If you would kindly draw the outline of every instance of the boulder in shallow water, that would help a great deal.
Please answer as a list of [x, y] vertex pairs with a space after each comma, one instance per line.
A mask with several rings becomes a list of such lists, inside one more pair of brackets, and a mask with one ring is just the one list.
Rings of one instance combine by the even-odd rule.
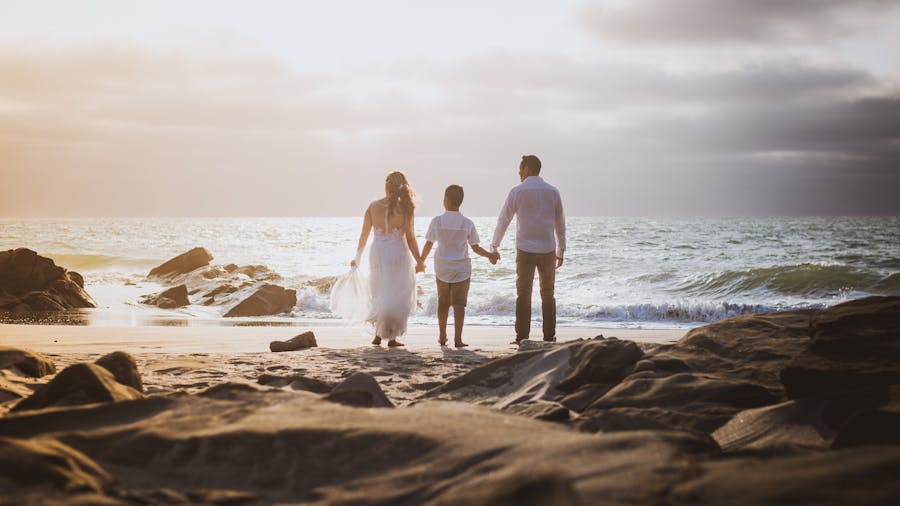
[[170, 277], [188, 273], [198, 268], [208, 266], [213, 257], [209, 251], [201, 247], [196, 247], [171, 259], [164, 263], [152, 269], [147, 276], [152, 277]]
[[297, 303], [296, 291], [292, 289], [286, 289], [277, 285], [265, 284], [254, 293], [239, 303], [224, 315], [226, 317], [244, 317], [274, 315], [288, 312], [292, 310]]
[[94, 301], [83, 289], [83, 279], [76, 273], [72, 273], [54, 263], [52, 259], [40, 256], [34, 251], [24, 248], [0, 252], [0, 311], [55, 311], [74, 308], [86, 308], [95, 307]]
[[318, 346], [313, 331], [306, 331], [286, 341], [274, 341], [270, 342], [270, 351], [277, 352], [295, 351]]
[[144, 390], [141, 376], [138, 370], [135, 358], [127, 352], [120, 351], [116, 351], [105, 355], [94, 363], [111, 372], [118, 383], [129, 386], [140, 392]]
[[31, 351], [9, 347], [0, 346], [0, 369], [10, 369], [22, 375], [38, 378], [54, 373], [56, 370], [54, 363], [45, 357], [37, 353]]
[[144, 396], [132, 387], [118, 383], [112, 373], [99, 365], [83, 363], [79, 363], [70, 366], [62, 371], [48, 383], [40, 387], [34, 394], [18, 403], [10, 411], [19, 411], [39, 409], [54, 406], [65, 406], [98, 403], [123, 401], [142, 398]]
[[163, 309], [172, 309], [186, 306], [190, 304], [187, 287], [185, 284], [182, 284], [168, 289], [154, 296], [147, 296], [143, 303], [154, 305]]

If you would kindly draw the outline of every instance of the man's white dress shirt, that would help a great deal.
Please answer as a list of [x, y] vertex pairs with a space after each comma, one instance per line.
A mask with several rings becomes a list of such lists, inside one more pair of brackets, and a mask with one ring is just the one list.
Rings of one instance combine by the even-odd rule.
[[566, 249], [565, 220], [561, 198], [558, 189], [547, 183], [540, 176], [529, 176], [520, 184], [512, 189], [499, 215], [491, 246], [493, 251], [497, 250], [513, 217], [517, 218], [516, 235], [516, 248], [526, 252], [543, 254], [555, 251], [557, 256], [562, 258]]

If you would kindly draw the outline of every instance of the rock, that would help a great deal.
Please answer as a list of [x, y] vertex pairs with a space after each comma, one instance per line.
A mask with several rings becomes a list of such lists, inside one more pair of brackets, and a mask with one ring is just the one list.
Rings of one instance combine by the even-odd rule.
[[84, 288], [84, 281], [83, 277], [80, 273], [73, 271], [68, 271], [69, 276], [79, 287]]
[[143, 385], [141, 376], [138, 370], [135, 358], [126, 352], [116, 351], [105, 355], [94, 363], [111, 372], [118, 383], [132, 387], [139, 392], [143, 392]]
[[833, 392], [900, 384], [900, 297], [870, 297], [836, 305], [815, 315], [812, 319], [809, 330], [812, 340], [807, 350], [797, 356], [781, 371], [781, 379], [790, 397], [796, 398]]
[[103, 367], [93, 364], [79, 363], [70, 366], [62, 371], [48, 383], [42, 386], [31, 396], [21, 401], [13, 407], [11, 411], [19, 411], [39, 409], [54, 406], [65, 406], [85, 404], [122, 401], [143, 398], [142, 394], [131, 387], [118, 383], [113, 375]]
[[826, 401], [821, 398], [811, 398], [798, 401], [792, 400], [779, 404], [743, 411], [737, 414], [728, 422], [713, 432], [712, 436], [724, 451], [796, 448], [824, 450], [828, 448], [836, 434], [834, 430], [825, 423], [824, 416]]
[[306, 331], [286, 341], [274, 341], [270, 342], [270, 351], [275, 352], [295, 351], [317, 346], [316, 338], [312, 331]]
[[296, 304], [296, 291], [292, 289], [286, 289], [277, 285], [265, 284], [254, 293], [239, 303], [225, 314], [224, 317], [239, 317], [260, 316], [280, 314], [291, 311]]
[[196, 247], [169, 260], [151, 270], [148, 275], [150, 277], [170, 277], [181, 274], [185, 274], [201, 267], [208, 266], [213, 257], [209, 251], [201, 247]]
[[299, 390], [322, 394], [328, 393], [332, 391], [336, 384], [300, 375], [288, 376], [280, 376], [269, 374], [263, 374], [256, 380], [259, 384], [268, 386], [279, 387], [289, 386], [292, 390]]
[[570, 411], [565, 407], [555, 402], [537, 401], [536, 402], [522, 403], [510, 405], [507, 412], [539, 420], [555, 422], [565, 422], [570, 420]]
[[32, 292], [21, 297], [21, 302], [28, 306], [33, 311], [56, 311], [65, 310], [66, 308], [59, 299], [45, 292]]
[[0, 500], [4, 504], [14, 504], [19, 503], [40, 504], [45, 502], [41, 501], [30, 502], [25, 500], [31, 493], [50, 491], [61, 493], [91, 492], [101, 494], [112, 487], [114, 479], [98, 465], [82, 453], [53, 439], [45, 438], [17, 439], [0, 436], [0, 487], [3, 491], [3, 496]]
[[389, 400], [373, 376], [363, 372], [356, 372], [333, 388], [331, 392], [323, 398], [329, 401], [356, 407], [393, 407], [393, 403]]
[[[693, 477], [699, 461], [718, 455], [715, 444], [707, 438], [675, 432], [639, 432], [587, 435], [553, 424], [460, 403], [426, 402], [402, 409], [355, 409], [323, 401], [315, 396], [268, 392], [249, 392], [233, 400], [194, 396], [150, 398], [135, 402], [82, 407], [56, 412], [26, 413], [0, 419], [0, 433], [16, 437], [40, 437], [44, 430], [109, 470], [123, 487], [110, 492], [127, 499], [134, 488], [151, 496], [146, 490], [227, 490], [257, 495], [264, 504], [466, 504], [480, 500], [492, 504], [548, 504], [567, 504], [664, 504], [671, 488]], [[61, 420], [73, 418], [71, 411], [78, 411], [78, 424], [50, 423], [49, 416]], [[844, 481], [843, 487], [854, 488], [856, 483]], [[159, 497], [150, 504], [165, 502]]]
[[95, 307], [94, 301], [83, 289], [83, 279], [78, 273], [71, 273], [54, 263], [52, 259], [40, 256], [34, 251], [24, 248], [0, 252], [0, 310], [20, 312], [25, 311], [56, 311], [66, 309]]
[[572, 369], [558, 385], [558, 389], [562, 391], [571, 392], [584, 385], [591, 384], [616, 384], [629, 373], [637, 361], [642, 357], [643, 353], [633, 341], [621, 341], [615, 338], [589, 341], [578, 347], [573, 356], [574, 365]]
[[504, 410], [515, 404], [543, 401], [555, 401], [560, 395], [557, 385], [573, 370], [572, 356], [581, 347], [585, 345], [586, 341], [576, 341], [545, 349], [519, 352], [515, 354], [490, 361], [425, 393], [424, 398], [471, 402], [492, 406]]
[[143, 303], [157, 306], [163, 309], [172, 309], [189, 305], [188, 290], [186, 284], [182, 284], [168, 289], [154, 296], [149, 296], [144, 299]]
[[[832, 424], [838, 426], [838, 433], [833, 441], [832, 448], [843, 448], [868, 445], [900, 445], [900, 385], [892, 385], [888, 387], [853, 393], [852, 403], [843, 403], [841, 413], [836, 417], [833, 412], [826, 414]], [[852, 406], [847, 410], [847, 404]]]
[[549, 471], [539, 471], [503, 475], [498, 478], [480, 480], [478, 478], [468, 486], [460, 486], [450, 490], [435, 501], [431, 502], [428, 506], [450, 506], [459, 505], [484, 506], [570, 506], [580, 505], [579, 496], [574, 489], [572, 481], [562, 474]]
[[15, 372], [22, 375], [38, 378], [55, 373], [56, 369], [54, 363], [40, 354], [31, 351], [8, 347], [0, 346], [0, 369], [11, 369]]
[[238, 266], [235, 264], [231, 263], [224, 266], [224, 270], [229, 273], [231, 273], [237, 270]]
[[692, 373], [681, 373], [657, 378], [628, 377], [588, 407], [584, 414], [592, 417], [592, 412], [612, 408], [642, 408], [648, 410], [644, 415], [654, 418], [674, 428], [691, 431], [711, 432], [729, 420], [737, 413], [747, 408], [760, 407], [778, 402], [778, 398], [759, 385], [737, 379], [729, 379]]
[[808, 506], [853, 504], [858, 505], [895, 505], [900, 494], [900, 482], [897, 478], [897, 471], [900, 467], [900, 446], [858, 448], [781, 457], [750, 456], [742, 458], [715, 459], [698, 463], [668, 493], [666, 504], [691, 505], [789, 505]]
[[337, 276], [328, 276], [320, 278], [313, 279], [306, 282], [305, 285], [316, 289], [319, 293], [324, 294], [328, 294], [331, 290], [334, 284], [337, 280]]

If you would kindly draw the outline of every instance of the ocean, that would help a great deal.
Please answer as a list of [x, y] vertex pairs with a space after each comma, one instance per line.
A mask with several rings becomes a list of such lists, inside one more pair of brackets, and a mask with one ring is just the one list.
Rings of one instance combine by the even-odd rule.
[[[559, 325], [640, 328], [688, 328], [742, 314], [802, 308], [820, 308], [868, 295], [900, 295], [900, 217], [680, 219], [569, 217], [567, 259], [557, 274], [556, 293]], [[215, 257], [213, 264], [265, 265], [284, 277], [280, 284], [298, 291], [298, 303], [291, 314], [239, 323], [340, 324], [340, 320], [329, 311], [328, 296], [313, 286], [317, 280], [346, 273], [354, 255], [361, 219], [356, 218], [216, 218], [0, 219], [0, 250], [27, 247], [84, 276], [88, 293], [97, 301], [99, 309], [88, 311], [88, 323], [103, 325], [177, 322], [198, 325], [224, 323], [222, 307], [195, 306], [169, 311], [142, 305], [139, 297], [163, 289], [145, 278], [149, 269], [195, 246], [206, 247]], [[501, 262], [495, 266], [473, 254], [473, 273], [466, 319], [468, 325], [511, 325], [514, 317], [515, 289], [514, 222], [503, 241]], [[429, 258], [427, 272], [419, 277], [418, 309], [411, 319], [411, 324], [434, 324], [437, 316], [433, 268]], [[474, 218], [483, 245], [490, 244], [495, 218]], [[419, 217], [415, 224], [421, 248], [430, 217]], [[535, 321], [540, 321], [539, 296], [534, 293]]]

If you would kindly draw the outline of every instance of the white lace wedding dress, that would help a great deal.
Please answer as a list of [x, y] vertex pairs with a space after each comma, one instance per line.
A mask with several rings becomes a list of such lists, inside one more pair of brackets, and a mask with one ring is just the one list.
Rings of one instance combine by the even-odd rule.
[[374, 227], [374, 237], [369, 256], [370, 263], [371, 313], [370, 317], [374, 322], [376, 336], [386, 339], [394, 339], [405, 334], [409, 316], [416, 306], [415, 287], [415, 269], [412, 255], [408, 248], [403, 230], [397, 229], [386, 231]]
[[375, 326], [375, 335], [383, 339], [395, 339], [405, 334], [409, 316], [416, 306], [415, 285], [415, 269], [412, 255], [408, 249], [405, 236], [401, 229], [389, 230], [386, 222], [384, 230], [373, 226], [374, 236], [369, 255], [370, 275], [367, 283], [365, 277], [356, 269], [338, 279], [333, 286], [331, 294], [331, 311], [342, 317], [351, 320], [367, 320]]

